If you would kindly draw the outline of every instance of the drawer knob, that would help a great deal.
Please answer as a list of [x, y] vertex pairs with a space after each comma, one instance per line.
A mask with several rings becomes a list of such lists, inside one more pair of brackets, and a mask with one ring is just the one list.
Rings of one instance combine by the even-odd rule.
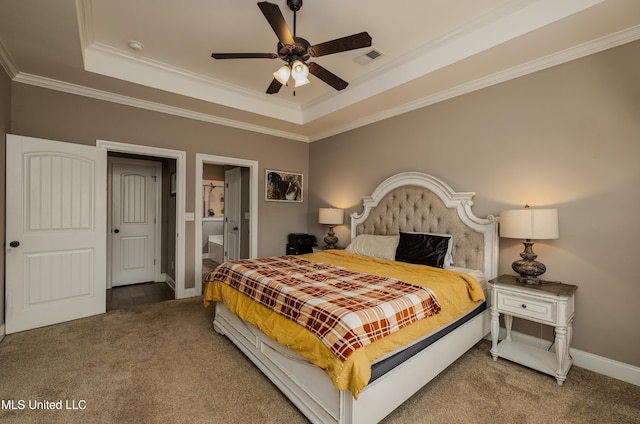
[[524, 309], [526, 309], [527, 305], [526, 304], [522, 304], [521, 307]]

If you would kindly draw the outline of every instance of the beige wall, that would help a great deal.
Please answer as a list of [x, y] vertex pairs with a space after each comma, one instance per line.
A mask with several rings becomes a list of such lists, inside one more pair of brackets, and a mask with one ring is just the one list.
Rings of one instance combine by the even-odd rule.
[[[328, 205], [348, 208], [348, 212], [361, 210], [360, 196], [369, 194], [385, 178], [402, 171], [420, 171], [442, 178], [457, 191], [476, 191], [473, 209], [477, 215], [498, 214], [501, 209], [522, 207], [526, 203], [536, 207], [553, 207], [559, 209], [560, 239], [537, 242], [534, 249], [547, 268], [546, 278], [578, 285], [574, 339], [573, 346], [581, 350], [640, 367], [640, 280], [638, 276], [636, 244], [640, 237], [640, 43], [635, 42], [591, 56], [313, 143], [310, 150], [310, 230], [320, 237], [326, 230], [317, 224], [317, 208]], [[510, 266], [523, 248], [519, 240], [500, 239], [500, 273], [512, 273]], [[342, 245], [348, 242], [348, 227], [342, 226], [336, 229]], [[542, 326], [535, 325], [520, 331], [540, 334]]]
[[213, 180], [224, 181], [225, 177], [225, 170], [224, 166], [218, 165], [206, 164], [206, 162], [203, 166], [203, 179], [208, 180]]
[[[10, 114], [11, 96], [11, 81], [4, 69], [0, 68], [0, 190], [4, 195], [0, 195], [0, 234], [4, 241], [5, 225], [5, 200], [4, 196], [5, 188], [5, 160], [6, 140], [5, 133], [7, 133], [10, 126], [11, 112]], [[4, 264], [4, 254], [0, 254], [0, 325], [4, 323], [4, 297], [5, 287]], [[0, 338], [2, 338], [4, 332], [0, 330]]]
[[[91, 145], [98, 139], [183, 150], [187, 152], [187, 211], [195, 210], [194, 165], [196, 152], [260, 161], [260, 190], [264, 189], [264, 169], [280, 169], [305, 174], [305, 202], [299, 205], [265, 201], [259, 192], [259, 256], [282, 254], [288, 232], [304, 232], [308, 229], [322, 237], [326, 230], [317, 224], [317, 207], [332, 205], [360, 212], [360, 196], [369, 194], [382, 180], [396, 173], [411, 170], [430, 173], [447, 181], [458, 191], [476, 191], [474, 211], [481, 216], [528, 203], [535, 207], [558, 207], [560, 215], [560, 240], [538, 242], [534, 248], [548, 268], [546, 278], [579, 285], [573, 347], [640, 367], [640, 340], [637, 336], [640, 310], [636, 307], [640, 286], [635, 268], [635, 240], [640, 239], [640, 226], [636, 218], [640, 205], [640, 77], [640, 42], [636, 42], [345, 133], [311, 145], [20, 84], [10, 82], [0, 71], [0, 131]], [[507, 273], [523, 246], [516, 240], [502, 239], [500, 254], [500, 272]], [[187, 280], [193, 280], [194, 226], [188, 221], [186, 238]], [[335, 228], [343, 246], [348, 240], [348, 227]], [[4, 184], [0, 184], [0, 202], [4, 203]], [[543, 328], [525, 328], [534, 334]], [[4, 228], [4, 213], [0, 218], [0, 227]], [[4, 157], [0, 176], [4, 180]]]
[[[10, 131], [15, 134], [90, 145], [95, 145], [96, 139], [181, 150], [187, 153], [186, 212], [195, 212], [195, 153], [201, 153], [259, 161], [258, 226], [258, 255], [265, 256], [284, 253], [287, 233], [307, 231], [307, 203], [291, 204], [264, 201], [264, 187], [265, 169], [280, 169], [308, 174], [308, 144], [174, 116], [68, 94], [18, 83], [12, 83], [12, 123]], [[195, 282], [194, 267], [195, 231], [194, 222], [186, 222], [186, 287], [193, 287]]]

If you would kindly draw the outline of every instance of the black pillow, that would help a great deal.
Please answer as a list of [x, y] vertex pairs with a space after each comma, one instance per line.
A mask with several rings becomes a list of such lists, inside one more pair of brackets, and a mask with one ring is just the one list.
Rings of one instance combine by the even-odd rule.
[[396, 250], [396, 260], [398, 261], [443, 268], [445, 258], [447, 253], [449, 241], [451, 237], [428, 234], [420, 233], [406, 233], [400, 232], [399, 244]]

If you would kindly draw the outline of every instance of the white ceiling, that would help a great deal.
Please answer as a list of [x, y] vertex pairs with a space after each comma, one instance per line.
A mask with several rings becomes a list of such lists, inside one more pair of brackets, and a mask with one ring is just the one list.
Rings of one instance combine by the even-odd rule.
[[[313, 141], [606, 49], [640, 38], [640, 0], [406, 0], [398, 3], [387, 0], [306, 0], [297, 15], [297, 35], [314, 44], [365, 31], [373, 37], [372, 47], [311, 59], [351, 84], [339, 92], [310, 75], [311, 84], [296, 89], [284, 87], [274, 96], [264, 93], [282, 60], [257, 59], [213, 60], [210, 53], [241, 52], [276, 53], [277, 38], [255, 2], [231, 0], [0, 0], [0, 62], [15, 81], [36, 85], [302, 141]], [[353, 60], [375, 48], [384, 55], [364, 66]], [[293, 33], [293, 14], [284, 0], [270, 0], [279, 6]], [[137, 52], [127, 46], [131, 39], [143, 43], [144, 50]]]

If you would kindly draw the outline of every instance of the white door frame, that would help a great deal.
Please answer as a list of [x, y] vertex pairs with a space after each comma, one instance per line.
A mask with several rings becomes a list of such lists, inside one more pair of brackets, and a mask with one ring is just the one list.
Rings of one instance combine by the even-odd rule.
[[[203, 163], [219, 165], [229, 165], [249, 168], [249, 177], [250, 181], [249, 194], [249, 209], [250, 213], [249, 222], [249, 253], [251, 258], [257, 257], [258, 237], [258, 162], [251, 160], [220, 156], [197, 153], [195, 167], [195, 185], [196, 201], [195, 210], [201, 211], [203, 206], [201, 193], [203, 181]], [[199, 296], [202, 292], [202, 215], [198, 212], [195, 216], [195, 279], [196, 277], [195, 286]]]
[[113, 217], [112, 202], [112, 178], [113, 164], [118, 163], [151, 167], [155, 168], [158, 181], [155, 185], [156, 196], [155, 208], [156, 214], [156, 221], [154, 230], [156, 234], [155, 238], [154, 255], [156, 259], [156, 263], [154, 269], [154, 282], [165, 281], [161, 274], [162, 264], [161, 246], [162, 244], [161, 234], [162, 212], [162, 166], [160, 162], [147, 160], [133, 159], [117, 157], [107, 157], [108, 166], [107, 175], [107, 263], [107, 289], [112, 288], [112, 277], [111, 273], [112, 269], [112, 221]]
[[96, 140], [96, 146], [103, 148], [109, 152], [116, 152], [167, 158], [176, 160], [176, 225], [175, 244], [176, 248], [175, 263], [175, 287], [176, 299], [199, 295], [192, 293], [193, 289], [185, 290], [185, 221], [186, 177], [186, 152], [177, 150], [130, 144], [103, 140]]

